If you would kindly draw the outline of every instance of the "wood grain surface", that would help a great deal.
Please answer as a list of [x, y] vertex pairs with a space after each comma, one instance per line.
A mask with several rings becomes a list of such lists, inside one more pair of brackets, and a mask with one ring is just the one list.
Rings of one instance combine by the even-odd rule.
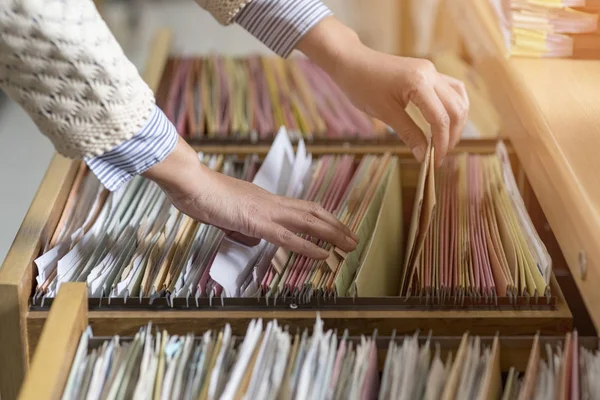
[[85, 283], [66, 283], [61, 286], [54, 305], [48, 314], [48, 321], [41, 335], [31, 366], [19, 395], [20, 400], [29, 400], [60, 399], [62, 395], [77, 348], [81, 335], [88, 325], [87, 316], [87, 288]]

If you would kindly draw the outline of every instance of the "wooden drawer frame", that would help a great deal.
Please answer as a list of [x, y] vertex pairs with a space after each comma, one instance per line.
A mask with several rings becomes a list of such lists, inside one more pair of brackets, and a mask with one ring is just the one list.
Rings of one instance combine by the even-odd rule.
[[[44, 322], [48, 317], [48, 311], [29, 311], [29, 301], [34, 279], [33, 261], [38, 255], [43, 239], [52, 232], [57, 223], [76, 173], [78, 163], [56, 155], [53, 159], [2, 267], [0, 273], [0, 351], [2, 355], [0, 366], [0, 396], [4, 399], [13, 399], [28, 367], [28, 361], [40, 337]], [[490, 310], [480, 311], [450, 310], [421, 312], [380, 310], [376, 311], [320, 311], [327, 326], [349, 327], [356, 326], [355, 333], [372, 331], [376, 326], [382, 334], [389, 334], [395, 328], [401, 333], [407, 333], [426, 326], [440, 332], [459, 332], [458, 327], [468, 326], [470, 331], [477, 334], [493, 334], [498, 330], [506, 334], [526, 335], [539, 331], [549, 334], [556, 334], [570, 330], [572, 326], [572, 316], [560, 289], [553, 279], [557, 305], [555, 310]], [[94, 311], [89, 313], [89, 322], [98, 335], [114, 334], [129, 335], [137, 331], [138, 327], [151, 320], [173, 333], [183, 333], [189, 330], [200, 331], [229, 323], [241, 334], [250, 318], [274, 318], [294, 326], [312, 326], [317, 310], [225, 312], [192, 310], [188, 311]], [[308, 145], [308, 150], [314, 154], [349, 153], [357, 154], [390, 152], [402, 158], [412, 157], [409, 149], [400, 143], [389, 145], [357, 145], [352, 143], [335, 147]], [[144, 77], [152, 89], [156, 90], [169, 52], [170, 34], [167, 30], [157, 33]], [[268, 147], [264, 146], [249, 147], [232, 145], [228, 146], [202, 146], [202, 152], [265, 153]], [[494, 143], [490, 141], [475, 140], [462, 142], [456, 151], [490, 152]], [[555, 262], [560, 264], [563, 259], [558, 248], [548, 248]], [[520, 167], [517, 171], [518, 181], [524, 182], [524, 172]], [[538, 228], [546, 223], [544, 219], [535, 222]], [[532, 194], [526, 191], [523, 196], [527, 200]], [[520, 185], [527, 190], [528, 185]]]

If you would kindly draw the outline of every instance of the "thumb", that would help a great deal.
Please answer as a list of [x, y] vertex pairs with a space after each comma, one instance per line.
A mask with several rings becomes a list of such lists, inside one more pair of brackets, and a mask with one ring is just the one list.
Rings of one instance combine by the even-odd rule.
[[401, 110], [394, 114], [394, 118], [390, 121], [390, 125], [398, 135], [403, 142], [411, 149], [417, 161], [421, 162], [424, 160], [427, 147], [427, 140], [425, 135], [405, 110]]

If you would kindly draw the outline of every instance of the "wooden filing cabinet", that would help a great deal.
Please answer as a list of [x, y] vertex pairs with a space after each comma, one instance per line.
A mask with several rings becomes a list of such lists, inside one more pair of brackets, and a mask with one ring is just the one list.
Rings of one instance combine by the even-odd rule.
[[[263, 305], [236, 307], [221, 306], [196, 308], [138, 307], [92, 307], [86, 318], [97, 335], [131, 335], [142, 325], [151, 320], [172, 333], [198, 332], [230, 323], [235, 333], [243, 335], [248, 321], [254, 318], [275, 318], [292, 327], [311, 327], [318, 310], [327, 327], [349, 328], [351, 334], [371, 333], [376, 327], [381, 335], [390, 335], [394, 329], [399, 333], [411, 333], [418, 329], [425, 330], [432, 329], [434, 334], [459, 335], [467, 329], [474, 334], [493, 335], [498, 331], [503, 335], [529, 336], [539, 331], [548, 335], [560, 335], [572, 328], [572, 315], [557, 280], [552, 278], [552, 305], [532, 302], [517, 308], [508, 305], [480, 307], [443, 307], [403, 304], [396, 299], [373, 300], [371, 304], [356, 304], [348, 300], [307, 308], [271, 307]], [[1, 358], [0, 395], [3, 399], [14, 399], [39, 339], [49, 311], [32, 306], [30, 299], [35, 275], [33, 263], [45, 238], [52, 232], [59, 219], [78, 168], [78, 163], [56, 156], [52, 161], [6, 259], [0, 271], [0, 349]], [[559, 239], [560, 248], [553, 240], [552, 232], [547, 233], [547, 247], [559, 270], [566, 259], [571, 270], [572, 254], [570, 248], [563, 246], [560, 219], [546, 196], [540, 196], [535, 201], [535, 194], [543, 193], [535, 165], [526, 150], [514, 150], [509, 146], [514, 168], [525, 199], [529, 199], [528, 206], [537, 216], [535, 223], [539, 231], [547, 225], [543, 210], [553, 213], [553, 219], [547, 219]], [[391, 152], [401, 159], [402, 200], [405, 216], [410, 213], [418, 166], [405, 146], [399, 143], [347, 143], [332, 146], [309, 144], [307, 149], [315, 155], [334, 153], [373, 154]], [[155, 91], [158, 86], [169, 51], [170, 33], [161, 30], [156, 38], [145, 75], [146, 80]], [[268, 146], [213, 145], [202, 145], [201, 151], [232, 154], [266, 153]], [[457, 150], [488, 154], [494, 151], [495, 142], [487, 140], [470, 140], [460, 143]], [[508, 109], [502, 115], [507, 124], [505, 129], [521, 129], [521, 116], [512, 105], [503, 106], [499, 99], [500, 110]], [[477, 69], [501, 68], [503, 64], [487, 63]], [[507, 82], [514, 78], [505, 69], [499, 77]], [[507, 90], [500, 87], [493, 90]]]

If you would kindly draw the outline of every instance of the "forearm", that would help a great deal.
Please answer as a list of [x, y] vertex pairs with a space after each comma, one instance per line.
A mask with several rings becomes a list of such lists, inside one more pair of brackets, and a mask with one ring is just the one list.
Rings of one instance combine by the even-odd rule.
[[342, 23], [333, 16], [328, 16], [322, 20], [317, 24], [297, 43], [296, 48], [303, 53], [316, 64], [334, 78], [340, 75], [351, 65], [359, 61], [360, 56], [359, 52], [365, 49], [356, 33], [350, 28]]
[[179, 137], [175, 147], [163, 161], [153, 166], [143, 173], [142, 175], [158, 184], [164, 191], [171, 195], [176, 196], [180, 193], [187, 193], [195, 191], [203, 185], [202, 176], [206, 169], [200, 161], [197, 154], [185, 140]]
[[318, 22], [298, 43], [295, 48], [303, 53], [330, 76], [333, 80], [345, 93], [356, 106], [374, 117], [380, 118], [380, 110], [373, 108], [369, 102], [364, 102], [363, 98], [381, 97], [381, 88], [375, 84], [380, 77], [380, 65], [372, 61], [381, 55], [361, 43], [357, 34], [349, 27], [345, 25], [332, 15]]

